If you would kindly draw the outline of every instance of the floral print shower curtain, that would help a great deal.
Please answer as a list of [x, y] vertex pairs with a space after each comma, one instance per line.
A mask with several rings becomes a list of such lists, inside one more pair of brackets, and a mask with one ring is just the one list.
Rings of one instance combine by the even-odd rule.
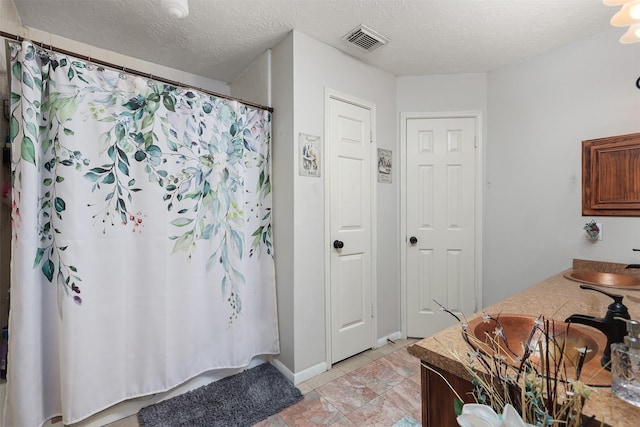
[[68, 425], [124, 400], [169, 389], [207, 370], [246, 366], [253, 356], [279, 352], [271, 226], [270, 113], [232, 101], [107, 69], [60, 54], [53, 54], [28, 42], [10, 43], [11, 63], [10, 137], [12, 146], [13, 220], [9, 362], [5, 426], [34, 427], [59, 414]]

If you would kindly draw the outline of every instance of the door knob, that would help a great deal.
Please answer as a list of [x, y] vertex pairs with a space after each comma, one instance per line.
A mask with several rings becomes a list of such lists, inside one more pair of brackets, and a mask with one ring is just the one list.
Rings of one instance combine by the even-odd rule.
[[339, 240], [335, 240], [333, 243], [333, 247], [337, 249], [340, 249], [344, 247], [344, 243], [343, 242]]
[[412, 245], [415, 245], [417, 242], [418, 241], [416, 237], [415, 236], [411, 236], [409, 240]]

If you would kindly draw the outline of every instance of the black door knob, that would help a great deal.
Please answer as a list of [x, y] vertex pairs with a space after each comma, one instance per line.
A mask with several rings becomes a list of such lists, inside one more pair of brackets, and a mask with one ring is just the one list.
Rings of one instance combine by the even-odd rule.
[[415, 245], [417, 242], [418, 241], [416, 237], [415, 236], [411, 236], [409, 240], [412, 245]]
[[339, 240], [335, 240], [333, 243], [333, 247], [337, 249], [340, 249], [344, 247], [344, 243], [343, 242]]

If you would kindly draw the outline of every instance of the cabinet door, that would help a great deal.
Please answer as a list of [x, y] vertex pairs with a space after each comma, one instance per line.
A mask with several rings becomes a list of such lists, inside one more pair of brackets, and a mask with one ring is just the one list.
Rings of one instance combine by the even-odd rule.
[[421, 372], [422, 400], [422, 425], [429, 427], [458, 427], [454, 406], [454, 400], [456, 396], [441, 376], [435, 373], [423, 365], [425, 364], [442, 375], [458, 393], [465, 403], [475, 403], [472, 394], [473, 386], [470, 381], [458, 377], [448, 372], [442, 370], [432, 365], [422, 362]]
[[640, 133], [624, 135], [583, 141], [583, 204], [582, 213], [585, 217], [589, 215], [608, 216], [623, 216], [627, 217], [640, 216]]

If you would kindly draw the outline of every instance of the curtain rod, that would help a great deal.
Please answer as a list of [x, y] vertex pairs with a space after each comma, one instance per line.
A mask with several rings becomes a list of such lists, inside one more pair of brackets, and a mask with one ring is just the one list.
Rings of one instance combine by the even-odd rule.
[[[160, 82], [178, 87], [186, 88], [191, 87], [180, 82], [167, 79], [152, 74], [146, 73], [90, 57], [85, 55], [81, 55], [74, 52], [62, 49], [48, 44], [27, 39], [21, 36], [0, 31], [0, 37], [7, 39], [18, 41], [22, 41], [27, 40], [42, 48], [90, 62], [90, 63], [102, 65], [113, 69], [131, 74], [156, 80]], [[194, 89], [209, 95], [217, 97], [240, 102], [248, 106], [267, 111], [273, 112], [273, 108], [249, 102], [223, 94], [218, 93], [201, 88], [194, 87]]]

